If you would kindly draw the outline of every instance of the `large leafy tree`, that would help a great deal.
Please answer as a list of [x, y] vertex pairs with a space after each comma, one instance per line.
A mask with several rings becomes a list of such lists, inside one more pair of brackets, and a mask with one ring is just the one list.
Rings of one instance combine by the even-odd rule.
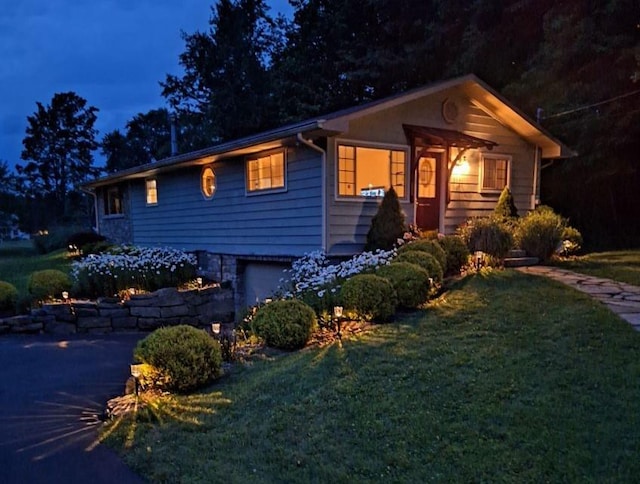
[[95, 123], [97, 108], [87, 105], [87, 101], [73, 92], [55, 93], [49, 106], [38, 102], [36, 112], [27, 118], [28, 124], [23, 142], [24, 148], [21, 155], [26, 164], [16, 166], [21, 179], [24, 193], [35, 199], [45, 200], [50, 203], [49, 218], [70, 215], [74, 210], [70, 202], [81, 184], [97, 174], [98, 170], [93, 165], [93, 151], [97, 148]]
[[182, 119], [189, 119], [192, 126], [199, 126], [200, 132], [192, 131], [191, 148], [207, 146], [219, 141], [242, 136], [267, 127], [273, 120], [268, 119], [269, 105], [269, 81], [268, 64], [277, 39], [274, 20], [267, 14], [268, 8], [263, 0], [219, 0], [212, 9], [209, 31], [183, 35], [187, 49], [180, 56], [180, 62], [185, 72], [180, 76], [168, 75], [162, 85], [162, 94]]
[[106, 172], [113, 172], [153, 162], [171, 156], [171, 123], [167, 109], [161, 108], [152, 110], [146, 113], [139, 113], [127, 122], [125, 135], [119, 130], [115, 130], [105, 135], [100, 145], [102, 154], [106, 157]]

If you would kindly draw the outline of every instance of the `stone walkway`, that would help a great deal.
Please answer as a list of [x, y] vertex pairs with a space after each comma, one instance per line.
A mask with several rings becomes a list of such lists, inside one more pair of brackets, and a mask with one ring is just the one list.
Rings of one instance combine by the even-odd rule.
[[580, 291], [588, 294], [600, 301], [620, 317], [630, 323], [636, 331], [640, 331], [640, 287], [607, 279], [577, 273], [556, 267], [542, 266], [531, 266], [518, 268], [522, 272], [548, 277], [568, 285]]

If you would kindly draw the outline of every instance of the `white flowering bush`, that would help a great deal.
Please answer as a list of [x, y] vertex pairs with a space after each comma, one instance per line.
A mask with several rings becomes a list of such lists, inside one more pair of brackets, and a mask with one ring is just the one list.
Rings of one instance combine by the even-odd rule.
[[146, 248], [131, 246], [116, 246], [106, 253], [98, 254], [92, 254], [83, 259], [72, 263], [71, 276], [74, 281], [75, 294], [93, 297], [98, 296], [110, 296], [132, 287], [146, 291], [152, 291], [162, 287], [176, 287], [195, 277], [197, 263], [195, 255], [180, 250], [169, 248]]
[[291, 269], [286, 271], [287, 277], [282, 279], [281, 294], [286, 298], [294, 297], [303, 301], [314, 309], [322, 322], [329, 320], [333, 306], [340, 305], [339, 297], [341, 284], [350, 277], [357, 274], [373, 271], [378, 267], [389, 264], [396, 255], [396, 249], [386, 251], [380, 250], [358, 254], [349, 259], [336, 264], [331, 264], [322, 251], [314, 251], [293, 262]]

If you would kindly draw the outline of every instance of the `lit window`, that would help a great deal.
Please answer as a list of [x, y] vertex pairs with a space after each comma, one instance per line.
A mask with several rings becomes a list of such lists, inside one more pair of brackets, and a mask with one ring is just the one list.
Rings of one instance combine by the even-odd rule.
[[248, 158], [246, 164], [246, 188], [248, 192], [266, 190], [285, 189], [285, 158], [284, 151], [280, 151], [273, 153], [260, 156], [256, 158]]
[[382, 197], [389, 187], [393, 186], [399, 198], [405, 198], [406, 160], [406, 152], [402, 150], [397, 150], [344, 145], [338, 145], [338, 193], [340, 197]]
[[118, 215], [123, 214], [122, 197], [121, 190], [117, 187], [109, 187], [104, 193], [104, 214], [108, 216], [113, 215]]
[[491, 155], [483, 154], [482, 158], [480, 174], [480, 191], [489, 192], [501, 192], [509, 182], [510, 157], [502, 155]]
[[207, 166], [202, 170], [201, 179], [201, 189], [204, 196], [208, 199], [212, 198], [215, 192], [216, 188], [216, 179], [214, 171], [211, 167]]
[[157, 195], [157, 183], [156, 179], [147, 179], [146, 182], [146, 201], [147, 205], [156, 205], [158, 200]]

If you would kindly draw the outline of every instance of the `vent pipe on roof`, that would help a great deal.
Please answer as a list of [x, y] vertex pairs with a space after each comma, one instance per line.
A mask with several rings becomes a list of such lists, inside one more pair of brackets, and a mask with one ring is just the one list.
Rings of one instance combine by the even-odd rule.
[[178, 151], [177, 146], [177, 142], [176, 127], [177, 117], [175, 113], [169, 113], [170, 131], [170, 144], [171, 156], [177, 155]]

